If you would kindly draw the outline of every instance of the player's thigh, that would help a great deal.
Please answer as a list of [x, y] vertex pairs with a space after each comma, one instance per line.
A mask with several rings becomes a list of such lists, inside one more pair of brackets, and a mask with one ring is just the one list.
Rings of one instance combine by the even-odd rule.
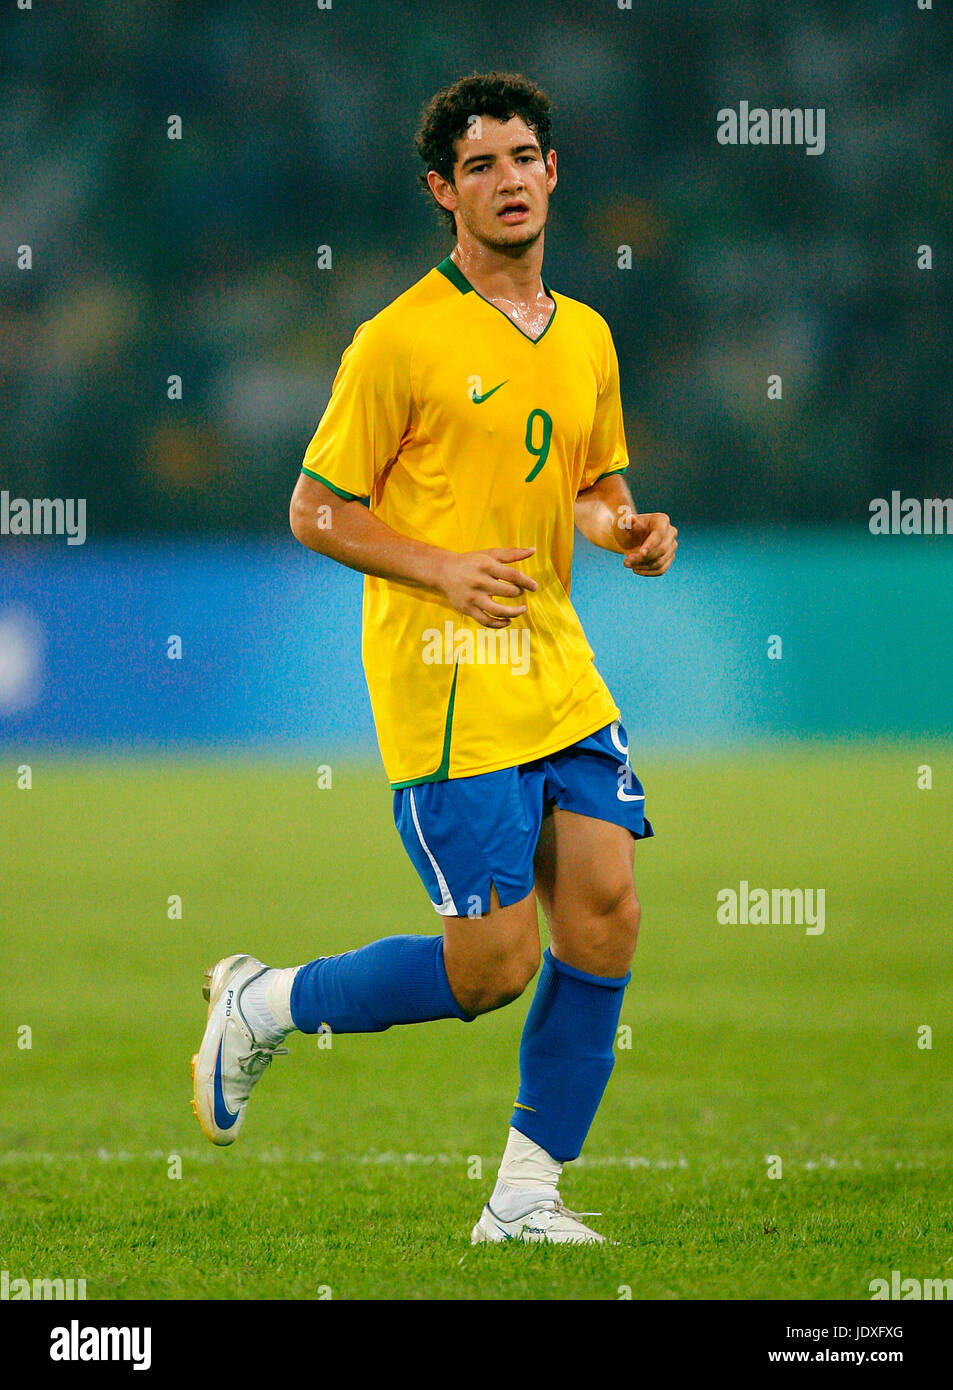
[[540, 963], [540, 945], [535, 891], [516, 903], [501, 907], [495, 887], [490, 892], [490, 910], [481, 916], [467, 917], [446, 916], [443, 920], [444, 960], [451, 988], [461, 1007], [472, 1013], [482, 1013], [506, 1004], [520, 995], [535, 975]]
[[543, 809], [543, 772], [529, 768], [514, 767], [472, 777], [437, 782], [396, 790], [394, 804], [395, 822], [406, 849], [442, 920], [445, 964], [454, 996], [465, 1011], [477, 1014], [516, 999], [537, 971], [540, 951], [534, 884], [534, 856]]
[[639, 919], [639, 906], [633, 876], [634, 838], [626, 827], [556, 807], [543, 821], [534, 862], [536, 889], [549, 923], [554, 956], [588, 973], [612, 976], [625, 974], [635, 948]]

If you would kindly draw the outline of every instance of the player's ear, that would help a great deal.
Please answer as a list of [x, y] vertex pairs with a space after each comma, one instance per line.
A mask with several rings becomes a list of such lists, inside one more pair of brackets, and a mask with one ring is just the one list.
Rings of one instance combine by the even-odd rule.
[[455, 212], [457, 203], [455, 186], [434, 170], [429, 170], [427, 176], [427, 182], [432, 194], [439, 205], [448, 211]]
[[550, 195], [555, 188], [557, 183], [556, 158], [556, 153], [554, 149], [550, 149], [546, 155], [545, 160], [547, 175], [547, 188]]

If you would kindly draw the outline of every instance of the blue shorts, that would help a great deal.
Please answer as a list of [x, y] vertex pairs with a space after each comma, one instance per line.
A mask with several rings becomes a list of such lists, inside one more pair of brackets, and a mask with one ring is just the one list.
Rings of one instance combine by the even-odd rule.
[[447, 916], [481, 916], [489, 910], [491, 884], [495, 886], [502, 907], [524, 899], [534, 888], [534, 856], [543, 818], [554, 806], [625, 827], [636, 838], [648, 838], [655, 832], [644, 816], [644, 794], [642, 785], [629, 766], [627, 734], [618, 721], [559, 752], [527, 763], [481, 775], [424, 783], [394, 792], [394, 817], [401, 839], [438, 913]]

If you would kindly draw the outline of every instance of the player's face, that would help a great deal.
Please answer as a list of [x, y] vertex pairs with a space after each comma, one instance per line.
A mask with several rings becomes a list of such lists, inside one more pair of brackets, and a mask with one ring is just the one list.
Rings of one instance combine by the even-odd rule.
[[553, 150], [544, 158], [536, 136], [519, 116], [504, 122], [482, 116], [472, 123], [470, 132], [457, 142], [453, 185], [449, 202], [459, 221], [474, 238], [487, 245], [499, 248], [519, 248], [533, 243], [539, 238], [547, 218], [549, 196], [556, 184], [556, 156]]

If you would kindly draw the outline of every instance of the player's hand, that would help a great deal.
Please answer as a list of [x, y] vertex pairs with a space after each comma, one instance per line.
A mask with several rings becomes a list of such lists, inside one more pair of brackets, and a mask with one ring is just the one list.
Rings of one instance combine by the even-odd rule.
[[665, 573], [673, 562], [677, 548], [677, 531], [666, 514], [662, 513], [641, 514], [630, 512], [621, 515], [615, 527], [617, 539], [625, 552], [624, 566], [643, 576], [659, 576]]
[[518, 598], [524, 593], [536, 590], [538, 582], [511, 565], [534, 555], [535, 548], [503, 549], [448, 554], [441, 571], [440, 588], [451, 605], [459, 612], [474, 619], [483, 626], [494, 628], [507, 627], [512, 619], [526, 613], [526, 605], [503, 604], [497, 601], [499, 597]]

